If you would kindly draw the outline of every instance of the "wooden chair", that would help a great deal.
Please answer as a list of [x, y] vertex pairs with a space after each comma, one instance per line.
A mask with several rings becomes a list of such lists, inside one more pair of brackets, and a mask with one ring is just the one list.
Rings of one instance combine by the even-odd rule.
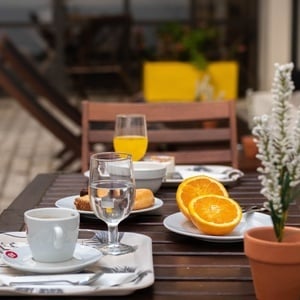
[[[97, 151], [94, 145], [101, 144], [105, 150], [113, 150], [112, 142], [114, 131], [114, 124], [115, 116], [122, 113], [126, 114], [135, 113], [145, 114], [147, 119], [149, 144], [147, 154], [149, 155], [156, 153], [175, 156], [176, 164], [201, 164], [205, 163], [218, 164], [226, 164], [238, 168], [238, 162], [235, 101], [213, 102], [175, 103], [105, 103], [82, 101], [82, 150], [81, 163], [82, 171], [86, 171], [89, 166], [89, 158], [91, 153]], [[210, 120], [215, 120], [219, 122], [217, 128], [205, 128], [204, 122]]]
[[58, 169], [62, 169], [81, 156], [80, 138], [80, 134], [75, 133], [65, 122], [69, 122], [73, 127], [77, 127], [80, 133], [81, 117], [81, 112], [69, 103], [69, 101], [53, 86], [48, 82], [38, 70], [14, 45], [5, 35], [0, 40], [0, 84], [4, 91], [15, 99], [37, 120], [56, 136], [66, 146], [60, 154], [68, 152], [71, 153]]
[[127, 70], [130, 62], [129, 54], [130, 50], [130, 39], [131, 17], [126, 14], [119, 15], [90, 17], [82, 20], [82, 26], [81, 31], [78, 35], [78, 45], [73, 62], [67, 64], [67, 72], [76, 83], [74, 88], [82, 88], [82, 80], [86, 89], [90, 81], [90, 75], [102, 75], [103, 80], [107, 75], [111, 83], [113, 77], [111, 75], [115, 76], [121, 83], [129, 94], [133, 94], [133, 87]]

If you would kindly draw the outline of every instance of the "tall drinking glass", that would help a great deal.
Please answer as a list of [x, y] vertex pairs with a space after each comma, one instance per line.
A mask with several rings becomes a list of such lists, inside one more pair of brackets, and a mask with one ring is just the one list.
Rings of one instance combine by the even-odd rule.
[[99, 248], [104, 254], [117, 255], [133, 252], [134, 250], [131, 246], [123, 244], [118, 241], [118, 224], [130, 214], [134, 202], [135, 192], [135, 183], [131, 155], [123, 153], [109, 152], [93, 154], [90, 159], [90, 174], [89, 178], [90, 198], [91, 206], [96, 216], [107, 224], [108, 228], [108, 243]]
[[143, 158], [147, 150], [148, 143], [146, 119], [145, 115], [137, 114], [126, 114], [122, 115], [116, 115], [114, 139], [113, 141], [114, 147], [115, 152], [122, 152], [131, 154], [134, 161], [137, 161]]

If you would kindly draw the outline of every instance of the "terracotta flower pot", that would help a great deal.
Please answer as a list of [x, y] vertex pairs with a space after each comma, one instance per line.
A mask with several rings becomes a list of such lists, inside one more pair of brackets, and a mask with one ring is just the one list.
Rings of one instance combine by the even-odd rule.
[[273, 227], [257, 227], [246, 232], [244, 239], [244, 251], [249, 260], [256, 296], [260, 300], [265, 300], [288, 299], [286, 300], [300, 299], [300, 229], [291, 227], [286, 227], [285, 229], [283, 242], [277, 242], [273, 229]]
[[253, 139], [254, 137], [251, 135], [246, 135], [242, 137], [242, 141], [243, 149], [244, 152], [246, 157], [249, 158], [255, 158], [258, 151], [256, 144]]

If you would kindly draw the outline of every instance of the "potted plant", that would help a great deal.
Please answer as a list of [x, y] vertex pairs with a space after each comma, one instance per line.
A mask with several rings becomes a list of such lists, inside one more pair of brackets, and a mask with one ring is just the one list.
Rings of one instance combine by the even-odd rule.
[[218, 36], [216, 28], [205, 26], [194, 28], [174, 22], [170, 22], [162, 25], [158, 30], [158, 59], [176, 60], [190, 62], [197, 68], [200, 70], [206, 70], [209, 61], [215, 58], [212, 55], [215, 49], [219, 49], [217, 42], [217, 38]]
[[249, 260], [257, 299], [299, 299], [300, 295], [300, 229], [286, 226], [289, 205], [294, 201], [299, 190], [300, 176], [300, 112], [296, 121], [293, 115], [293, 111], [290, 101], [294, 87], [291, 77], [293, 63], [283, 65], [275, 64], [275, 73], [272, 92], [273, 102], [272, 114], [254, 118], [254, 126], [252, 130], [258, 150], [257, 158], [262, 162], [258, 170], [262, 186], [261, 192], [266, 198], [264, 205], [269, 210], [272, 221], [274, 227], [263, 227], [251, 229], [245, 233], [244, 244], [245, 253]]
[[236, 99], [238, 91], [239, 65], [234, 56], [225, 55], [220, 44], [222, 40], [218, 27], [201, 24], [197, 26], [191, 26], [174, 22], [168, 22], [159, 27], [157, 33], [158, 37], [156, 47], [152, 60], [144, 61], [143, 66], [143, 89], [145, 100], [151, 102], [171, 101], [182, 102], [205, 101], [219, 101]]

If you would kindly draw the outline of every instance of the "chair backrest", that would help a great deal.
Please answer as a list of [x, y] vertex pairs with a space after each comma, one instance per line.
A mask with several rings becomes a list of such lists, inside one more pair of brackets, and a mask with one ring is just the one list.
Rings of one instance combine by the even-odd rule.
[[47, 101], [53, 105], [74, 122], [75, 124], [80, 125], [81, 123], [81, 113], [76, 107], [72, 105], [66, 97], [50, 83], [38, 69], [13, 43], [8, 37], [4, 35], [0, 40], [0, 55], [4, 62], [10, 66], [18, 75], [21, 79], [25, 85], [29, 86], [34, 92], [36, 94], [44, 97]]
[[[147, 155], [160, 154], [171, 155], [175, 157], [176, 164], [201, 164], [205, 163], [218, 164], [226, 164], [238, 168], [237, 138], [235, 101], [209, 102], [179, 103], [136, 103], [100, 102], [82, 101], [82, 152], [81, 163], [82, 171], [86, 171], [89, 166], [89, 160], [90, 154], [96, 151], [95, 145], [101, 144], [104, 150], [113, 150], [112, 139], [113, 141], [115, 115], [123, 113], [124, 114], [136, 113], [145, 114], [147, 121], [149, 145]], [[214, 128], [206, 128], [203, 121], [214, 120], [218, 121], [218, 126]]]
[[119, 64], [129, 59], [130, 37], [131, 17], [125, 13], [120, 15], [90, 17], [83, 21], [82, 28], [78, 38], [77, 55], [77, 64], [82, 65], [95, 65], [104, 64], [102, 65]]
[[134, 91], [132, 83], [132, 79], [129, 74], [130, 66], [133, 62], [130, 58], [130, 50], [131, 44], [130, 37], [132, 20], [129, 14], [120, 14], [122, 15], [92, 16], [87, 17], [85, 16], [73, 17], [72, 19], [77, 25], [80, 24], [78, 32], [74, 38], [72, 50], [73, 55], [70, 60], [67, 60], [67, 66], [66, 70], [73, 82], [74, 88], [80, 95], [87, 95], [90, 87], [92, 87], [90, 77], [101, 75], [101, 82], [97, 87], [105, 88], [114, 87], [122, 87], [127, 94], [132, 95]]

